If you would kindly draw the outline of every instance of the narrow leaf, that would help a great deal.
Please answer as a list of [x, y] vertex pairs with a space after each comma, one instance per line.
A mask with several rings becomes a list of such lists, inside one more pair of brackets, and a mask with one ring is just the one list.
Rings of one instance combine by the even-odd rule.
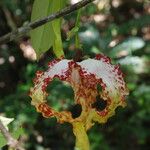
[[[60, 18], [58, 19], [57, 19], [52, 22], [52, 26], [55, 37], [53, 44], [53, 51], [57, 57], [60, 57], [64, 55], [63, 48], [63, 46], [61, 36], [61, 25], [62, 19]], [[52, 4], [52, 12], [54, 12], [58, 11], [63, 8], [66, 1], [67, 0], [59, 0], [55, 1], [57, 0], [51, 0], [53, 1]]]
[[74, 35], [75, 37], [75, 33], [76, 35], [79, 30], [79, 27], [76, 26], [70, 30], [67, 35], [67, 40], [70, 40]]

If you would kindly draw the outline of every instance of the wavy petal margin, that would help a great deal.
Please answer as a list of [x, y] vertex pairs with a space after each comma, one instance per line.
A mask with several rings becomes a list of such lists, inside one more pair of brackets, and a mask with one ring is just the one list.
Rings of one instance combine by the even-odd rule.
[[[102, 123], [106, 122], [108, 118], [112, 116], [115, 112], [115, 109], [119, 106], [126, 106], [125, 100], [125, 96], [129, 94], [125, 84], [122, 73], [118, 65], [112, 65], [110, 60], [107, 56], [101, 55], [97, 55], [95, 59], [88, 59], [81, 62], [75, 62], [72, 60], [62, 59], [58, 59], [53, 61], [49, 63], [47, 72], [37, 71], [36, 76], [34, 80], [34, 86], [30, 92], [30, 96], [32, 99], [32, 103], [37, 109], [37, 111], [42, 112], [44, 117], [50, 117], [54, 116], [61, 122], [72, 122], [76, 120], [76, 119], [73, 119], [71, 113], [67, 111], [58, 112], [53, 109], [46, 104], [46, 99], [47, 95], [46, 88], [51, 81], [55, 78], [68, 82], [72, 87], [74, 91], [75, 99], [75, 103], [82, 105], [82, 111], [81, 115], [77, 119], [83, 122], [84, 122], [87, 129], [93, 125], [93, 121], [96, 122]], [[107, 103], [106, 109], [99, 111], [92, 107], [92, 105], [96, 100], [96, 96], [99, 94]], [[98, 84], [102, 87], [102, 91], [98, 91], [97, 88]]]
[[98, 84], [102, 87], [102, 91], [98, 91], [98, 92], [100, 95], [100, 97], [107, 101], [107, 105], [105, 109], [102, 111], [97, 111], [97, 115], [94, 110], [93, 121], [97, 121], [101, 123], [105, 123], [109, 117], [110, 117], [115, 114], [115, 110], [118, 106], [122, 106], [122, 107], [126, 106], [125, 97], [127, 94], [128, 96], [128, 91], [125, 83], [123, 77], [124, 76], [120, 69], [119, 65], [112, 65], [111, 62], [110, 58], [106, 57], [108, 56], [101, 55], [97, 55], [95, 59], [88, 59], [81, 62], [80, 65], [84, 71], [86, 75], [92, 75], [92, 73], [95, 77], [95, 82], [98, 86]]

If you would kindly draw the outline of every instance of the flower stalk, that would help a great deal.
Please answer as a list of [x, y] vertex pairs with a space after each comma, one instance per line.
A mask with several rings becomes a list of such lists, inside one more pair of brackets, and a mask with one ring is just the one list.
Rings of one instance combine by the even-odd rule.
[[[77, 30], [75, 37], [75, 45], [76, 49], [81, 49], [80, 41], [78, 32]], [[80, 23], [81, 9], [79, 9], [77, 15], [75, 27], [79, 29]]]
[[75, 147], [76, 150], [90, 150], [90, 146], [88, 136], [86, 132], [86, 130], [83, 123], [81, 122], [74, 122], [73, 125], [73, 132], [76, 138], [76, 142]]

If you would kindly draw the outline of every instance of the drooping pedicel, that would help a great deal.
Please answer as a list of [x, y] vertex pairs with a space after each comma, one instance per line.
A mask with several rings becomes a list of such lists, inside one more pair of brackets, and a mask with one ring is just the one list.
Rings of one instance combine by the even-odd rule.
[[[37, 71], [36, 76], [34, 80], [34, 86], [30, 92], [30, 96], [32, 99], [32, 105], [36, 106], [37, 111], [42, 113], [44, 117], [56, 117], [60, 123], [67, 122], [72, 123], [76, 121], [82, 121], [85, 126], [86, 130], [90, 128], [95, 122], [104, 123], [108, 120], [108, 118], [115, 114], [115, 109], [119, 106], [125, 107], [126, 103], [125, 100], [125, 96], [129, 94], [123, 78], [123, 74], [120, 69], [118, 65], [112, 65], [110, 59], [106, 56], [99, 54], [93, 59], [88, 59], [81, 62], [76, 62], [72, 60], [62, 59], [56, 59], [48, 64], [48, 70], [44, 72], [40, 71]], [[46, 91], [47, 87], [55, 77], [70, 84], [74, 91], [74, 98], [75, 104], [80, 104], [82, 107], [82, 111], [80, 116], [76, 118], [73, 118], [71, 112], [67, 111], [58, 112], [51, 107], [47, 105], [47, 101], [46, 99], [48, 94]], [[96, 101], [97, 94], [104, 100], [108, 103], [104, 110], [99, 110], [93, 107], [93, 105]], [[101, 86], [102, 90], [98, 91], [97, 86]]]

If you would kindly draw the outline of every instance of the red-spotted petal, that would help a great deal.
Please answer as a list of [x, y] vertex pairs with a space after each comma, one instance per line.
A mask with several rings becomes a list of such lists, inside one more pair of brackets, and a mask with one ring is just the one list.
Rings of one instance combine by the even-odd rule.
[[102, 81], [101, 84], [104, 94], [102, 93], [103, 98], [106, 99], [109, 97], [110, 98], [114, 101], [118, 100], [118, 98], [120, 99], [124, 98], [125, 95], [128, 95], [128, 93], [123, 77], [123, 75], [119, 67], [119, 65], [112, 65], [108, 60], [107, 62], [105, 57], [101, 57], [98, 61], [98, 59], [88, 59], [83, 61], [79, 63], [83, 70], [85, 70], [85, 74], [91, 74], [95, 75], [95, 78], [101, 81]]
[[36, 77], [34, 80], [34, 86], [30, 91], [30, 96], [32, 99], [32, 100], [31, 104], [35, 106], [39, 112], [40, 111], [45, 112], [45, 117], [46, 115], [46, 114], [51, 115], [52, 115], [53, 109], [50, 110], [50, 107], [45, 106], [47, 94], [46, 92], [46, 88], [51, 81], [56, 77], [60, 79], [61, 80], [66, 80], [68, 76], [68, 74], [67, 74], [69, 69], [68, 68], [68, 62], [70, 62], [70, 60], [62, 59], [64, 60], [55, 60], [49, 63], [49, 67], [47, 71], [46, 72], [38, 71], [37, 70]]
[[[46, 104], [46, 99], [47, 95], [46, 90], [47, 85], [55, 78], [59, 78], [60, 80], [69, 82], [72, 87], [74, 91], [75, 97], [75, 103], [82, 104], [82, 112], [79, 118], [83, 121], [83, 119], [86, 125], [90, 127], [93, 121], [97, 121], [101, 123], [107, 121], [107, 119], [113, 115], [115, 110], [119, 106], [125, 106], [124, 97], [128, 94], [123, 77], [123, 75], [120, 70], [118, 65], [112, 65], [109, 58], [103, 55], [97, 55], [95, 59], [88, 59], [81, 62], [75, 62], [72, 60], [63, 59], [61, 60], [55, 60], [49, 63], [49, 67], [46, 72], [38, 71], [34, 80], [34, 86], [31, 90], [32, 105], [36, 107], [38, 111], [42, 112], [45, 117], [56, 116], [59, 121], [62, 122], [66, 119], [69, 123], [69, 120], [73, 120], [71, 116], [70, 112], [65, 111], [60, 113], [54, 110]], [[95, 108], [92, 108], [92, 104], [96, 101], [96, 96], [99, 94], [105, 100], [107, 101], [107, 107], [102, 111], [95, 111]], [[102, 91], [97, 91], [97, 85], [100, 85], [102, 87]]]
[[[108, 118], [112, 116], [115, 112], [115, 109], [119, 106], [125, 106], [126, 104], [124, 100], [125, 96], [128, 95], [128, 91], [125, 84], [123, 77], [123, 75], [119, 67], [119, 65], [112, 65], [109, 58], [103, 55], [99, 55], [96, 59], [88, 59], [81, 62], [79, 64], [81, 67], [84, 73], [83, 75], [86, 77], [88, 75], [94, 75], [95, 77], [95, 81], [92, 82], [89, 80], [90, 82], [87, 81], [88, 84], [94, 83], [98, 85], [99, 84], [101, 85], [102, 89], [102, 91], [99, 91], [100, 94], [103, 99], [107, 101], [107, 105], [105, 109], [102, 111], [98, 112], [99, 116], [101, 116], [99, 119], [97, 115], [95, 119], [93, 120], [101, 122], [106, 122]], [[105, 118], [104, 119], [103, 121], [101, 117]]]

